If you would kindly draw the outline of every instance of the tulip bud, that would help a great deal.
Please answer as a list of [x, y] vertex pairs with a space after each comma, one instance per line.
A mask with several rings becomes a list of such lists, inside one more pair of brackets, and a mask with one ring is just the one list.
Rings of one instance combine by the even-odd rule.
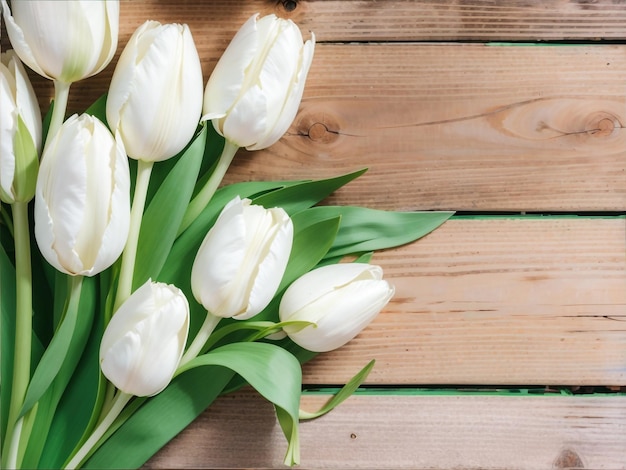
[[152, 162], [165, 160], [179, 153], [191, 139], [198, 125], [202, 105], [203, 81], [200, 60], [188, 25], [169, 24], [163, 25], [154, 21], [148, 21], [138, 28], [129, 40], [120, 57], [111, 81], [106, 108], [107, 121], [113, 130], [119, 134], [130, 157], [136, 159]]
[[40, 250], [47, 261], [57, 269], [68, 274], [92, 276], [109, 267], [121, 254], [128, 235], [130, 219], [130, 176], [128, 162], [122, 143], [115, 140], [104, 124], [94, 117], [85, 114], [70, 116], [47, 146], [43, 154], [35, 193], [35, 236]]
[[27, 202], [31, 200], [34, 195], [39, 163], [38, 158], [42, 135], [41, 115], [34, 91], [23, 66], [15, 52], [11, 50], [1, 54], [0, 75], [0, 197], [4, 202], [11, 203], [16, 201]]
[[119, 389], [125, 393], [138, 396], [152, 396], [163, 390], [170, 382], [179, 364], [187, 339], [189, 327], [189, 304], [183, 292], [175, 286], [148, 280], [131, 295], [118, 309], [105, 329], [100, 347], [100, 363], [103, 374]]
[[13, 47], [23, 62], [36, 72], [44, 77], [66, 83], [71, 83], [96, 74], [102, 70], [111, 60], [117, 47], [119, 23], [119, 2], [107, 0], [103, 1], [13, 1], [10, 10], [6, 0], [2, 0], [2, 6], [7, 32]]
[[279, 19], [274, 14], [258, 19], [258, 14], [251, 17], [236, 34], [217, 64], [206, 86], [204, 98], [203, 119], [212, 121], [216, 131], [238, 147], [245, 147], [249, 150], [257, 150], [269, 147], [283, 135], [295, 118], [302, 96], [306, 79], [313, 57], [315, 36], [304, 44], [299, 28], [290, 20]]
[[241, 320], [247, 319], [261, 312], [269, 303], [275, 295], [287, 265], [293, 240], [293, 223], [284, 210], [280, 208], [266, 209], [257, 205], [252, 205], [250, 200], [237, 197], [226, 205], [212, 228], [207, 234], [196, 256], [191, 273], [191, 284], [194, 297], [213, 315], [227, 318], [231, 317]]
[[316, 352], [324, 352], [339, 348], [352, 339], [372, 321], [393, 296], [395, 288], [382, 279], [382, 270], [379, 266], [357, 263], [329, 265], [315, 269], [299, 278], [286, 289], [279, 307], [279, 316], [281, 321], [306, 321], [316, 324], [301, 328], [287, 326], [283, 329], [295, 343], [308, 350]]

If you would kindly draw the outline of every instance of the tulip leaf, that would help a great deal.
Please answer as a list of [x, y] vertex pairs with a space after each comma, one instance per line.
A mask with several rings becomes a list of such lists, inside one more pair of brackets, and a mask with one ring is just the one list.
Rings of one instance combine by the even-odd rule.
[[192, 360], [181, 368], [181, 372], [195, 367], [216, 365], [226, 367], [234, 371], [241, 376], [264, 397], [274, 404], [279, 422], [288, 441], [288, 448], [284, 464], [294, 465], [299, 463], [298, 421], [302, 377], [300, 364], [295, 357], [280, 347], [267, 343], [248, 343], [231, 343], [211, 351]]
[[45, 444], [39, 464], [39, 468], [61, 468], [64, 463], [85, 432], [92, 429], [96, 423], [90, 422], [98, 417], [104, 396], [102, 393], [105, 383], [100, 372], [99, 359], [99, 347], [104, 328], [102, 314], [96, 318], [83, 354], [69, 383], [59, 403], [45, 439]]
[[337, 215], [332, 215], [327, 218], [310, 219], [308, 214], [310, 210], [306, 210], [294, 215], [292, 218], [295, 233], [293, 245], [287, 268], [280, 285], [280, 290], [285, 288], [299, 277], [312, 269], [326, 256], [328, 251], [334, 244], [339, 230], [341, 226], [341, 217]]
[[202, 130], [176, 163], [155, 194], [143, 216], [139, 238], [137, 255], [133, 277], [133, 290], [144, 283], [150, 278], [156, 278], [164, 265], [175, 239], [183, 216], [192, 194], [194, 185], [198, 175], [203, 158], [206, 139], [206, 128], [203, 126]]
[[329, 218], [333, 216], [341, 216], [341, 225], [333, 246], [329, 251], [326, 257], [331, 257], [377, 250], [398, 246], [414, 241], [433, 231], [452, 216], [454, 212], [396, 212], [370, 209], [361, 207], [341, 206], [319, 206], [310, 209], [307, 213], [308, 223]]
[[63, 374], [70, 374], [81, 356], [93, 322], [95, 307], [95, 290], [92, 284], [96, 279], [76, 277], [71, 279], [73, 287], [65, 314], [59, 326], [36, 368], [27, 390], [23, 405], [20, 411], [20, 416], [24, 415], [42, 396], [46, 392], [61, 370]]
[[16, 277], [14, 267], [6, 253], [3, 246], [0, 245], [0, 287], [2, 294], [0, 297], [1, 318], [0, 339], [1, 354], [0, 359], [1, 361], [0, 378], [2, 386], [2, 392], [0, 395], [0, 413], [2, 442], [5, 442], [5, 436], [7, 425], [12, 386], [15, 333], [16, 291]]
[[299, 416], [301, 420], [310, 419], [315, 419], [331, 411], [340, 404], [352, 395], [365, 380], [373, 368], [376, 360], [372, 360], [362, 369], [334, 395], [320, 409], [315, 412], [308, 412], [301, 410]]
[[122, 468], [139, 468], [164, 445], [187, 426], [210, 405], [235, 373], [226, 368], [209, 366], [192, 369], [175, 378], [165, 390], [148, 400], [130, 416], [126, 416], [126, 420], [89, 458], [81, 467], [87, 469]]
[[335, 191], [365, 173], [367, 169], [363, 169], [358, 171], [337, 177], [327, 179], [312, 181], [304, 181], [263, 195], [253, 200], [255, 204], [261, 205], [267, 208], [276, 207], [281, 207], [290, 215], [311, 207], [321, 201]]
[[[58, 372], [45, 392], [38, 400], [31, 433], [22, 464], [23, 468], [37, 468], [41, 467], [39, 460], [44, 448], [50, 438], [49, 430], [56, 412], [59, 402], [64, 394], [68, 384], [73, 385], [72, 378], [77, 365], [80, 360], [92, 327], [91, 321], [82, 321], [78, 320], [74, 331], [71, 337], [68, 351], [65, 359], [62, 363]], [[80, 291], [79, 318], [83, 313], [87, 319], [91, 316], [85, 311], [93, 311], [95, 298], [95, 278], [85, 278], [82, 282], [82, 286]], [[72, 403], [70, 423], [80, 426], [85, 414], [77, 414], [77, 409], [81, 408], [78, 402]], [[63, 428], [62, 438], [67, 440], [67, 428]], [[85, 397], [81, 395], [79, 401], [84, 401]]]
[[93, 103], [85, 110], [85, 113], [91, 115], [95, 117], [108, 126], [106, 115], [106, 107], [107, 95], [106, 93], [102, 95]]

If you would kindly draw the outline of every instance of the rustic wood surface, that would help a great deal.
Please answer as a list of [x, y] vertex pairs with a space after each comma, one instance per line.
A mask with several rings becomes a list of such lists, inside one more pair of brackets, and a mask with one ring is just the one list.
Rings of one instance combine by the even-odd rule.
[[396, 287], [396, 294], [391, 303], [367, 330], [341, 350], [320, 355], [305, 367], [305, 384], [343, 384], [372, 358], [378, 361], [368, 380], [373, 384], [521, 384], [622, 385], [626, 379], [626, 219], [523, 218], [515, 219], [453, 219], [417, 243], [376, 254], [374, 260], [383, 266], [386, 276]]
[[[400, 395], [394, 389], [410, 390], [424, 386], [471, 389], [493, 386], [557, 386], [626, 387], [626, 218], [626, 166], [626, 2], [619, 0], [447, 0], [201, 1], [121, 1], [120, 46], [144, 20], [188, 23], [196, 40], [206, 79], [235, 31], [253, 12], [273, 13], [296, 20], [307, 38], [313, 30], [318, 42], [301, 109], [288, 133], [272, 148], [257, 153], [239, 152], [226, 182], [283, 178], [318, 178], [369, 167], [367, 174], [334, 194], [327, 202], [398, 210], [458, 210], [479, 216], [455, 218], [419, 242], [374, 255], [397, 288], [397, 296], [367, 331], [343, 349], [317, 357], [303, 368], [307, 387], [342, 384], [372, 357], [378, 362], [368, 380], [371, 395], [354, 396], [324, 418], [302, 424], [302, 468], [460, 468], [517, 469], [577, 468], [626, 469], [626, 402], [624, 396], [506, 396], [464, 393], [450, 396]], [[280, 468], [286, 446], [270, 406], [250, 391], [223, 397], [147, 464], [146, 468]], [[69, 110], [80, 111], [106, 91], [116, 59], [102, 74], [72, 86]], [[32, 76], [44, 111], [53, 93], [50, 82]], [[517, 217], [489, 215], [498, 212], [567, 214], [572, 217]], [[306, 395], [303, 407], [313, 410], [325, 396]]]
[[[526, 470], [575, 468], [602, 469], [624, 469], [626, 397], [496, 396], [406, 396], [389, 394], [385, 396], [355, 396], [327, 415], [314, 421], [301, 423], [302, 469], [336, 469], [340, 467], [355, 469], [488, 469], [499, 470], [511, 468]], [[252, 392], [223, 397], [171, 443], [177, 453], [162, 452], [150, 462], [150, 468], [281, 468], [286, 445], [271, 405]], [[324, 396], [304, 396], [301, 405], [307, 409], [318, 408]]]

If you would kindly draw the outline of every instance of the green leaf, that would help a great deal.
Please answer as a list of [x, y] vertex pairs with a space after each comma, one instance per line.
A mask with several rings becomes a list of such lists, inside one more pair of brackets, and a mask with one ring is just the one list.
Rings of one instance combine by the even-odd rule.
[[235, 373], [223, 367], [209, 367], [196, 368], [176, 377], [166, 389], [148, 400], [120, 426], [118, 430], [95, 451], [82, 467], [86, 469], [127, 468], [139, 468], [164, 445], [187, 426], [212, 403]]
[[286, 270], [278, 290], [282, 290], [298, 278], [315, 267], [327, 254], [334, 244], [341, 226], [341, 217], [335, 215], [325, 218], [313, 220], [309, 218], [309, 209], [293, 216], [292, 221], [294, 225], [294, 239], [292, 249]]
[[64, 462], [81, 439], [84, 433], [90, 426], [90, 418], [93, 419], [93, 414], [99, 415], [101, 405], [98, 400], [102, 401], [105, 382], [100, 372], [99, 357], [99, 347], [104, 328], [102, 317], [100, 314], [95, 321], [86, 346], [72, 377], [59, 402], [45, 439], [45, 443], [39, 464], [39, 468], [61, 468]]
[[312, 419], [317, 418], [329, 412], [352, 395], [365, 380], [374, 366], [376, 360], [372, 360], [347, 383], [342, 387], [340, 391], [336, 394], [328, 401], [316, 412], [307, 412], [300, 409], [300, 419]]
[[360, 207], [342, 206], [318, 206], [310, 209], [307, 213], [309, 223], [335, 216], [341, 216], [342, 220], [338, 235], [327, 256], [331, 257], [377, 250], [398, 246], [414, 241], [433, 231], [452, 216], [454, 212], [398, 212], [377, 210]]
[[5, 442], [5, 436], [9, 411], [12, 386], [15, 337], [16, 288], [15, 279], [15, 271], [14, 267], [6, 253], [4, 247], [0, 246], [0, 286], [2, 294], [0, 297], [0, 312], [1, 316], [0, 341], [1, 354], [0, 359], [0, 378], [2, 386], [2, 393], [0, 393], [0, 417], [2, 442]]
[[72, 278], [73, 286], [66, 313], [50, 343], [44, 353], [34, 373], [26, 393], [23, 406], [20, 411], [20, 416], [24, 415], [39, 399], [47, 390], [65, 363], [70, 363], [78, 361], [87, 338], [94, 318], [95, 290], [90, 288], [83, 291], [82, 283], [89, 284], [93, 281], [88, 278], [86, 283], [83, 278]]
[[[91, 331], [96, 293], [94, 278], [85, 278], [81, 281], [80, 298], [78, 306], [79, 318], [76, 322], [74, 331], [70, 338], [67, 353], [50, 385], [39, 399], [33, 428], [23, 462], [24, 468], [32, 468], [39, 467], [39, 460], [49, 436], [49, 430], [60, 400], [68, 386], [85, 348]], [[84, 417], [79, 412], [81, 406], [73, 402], [71, 419], [73, 424], [79, 424]], [[64, 429], [63, 439], [68, 437]], [[81, 396], [80, 401], [86, 398]]]
[[280, 347], [266, 343], [249, 343], [233, 343], [223, 346], [192, 360], [181, 369], [181, 373], [195, 367], [216, 365], [226, 367], [236, 372], [240, 375], [265, 398], [274, 404], [279, 422], [288, 441], [288, 448], [284, 463], [290, 465], [299, 464], [298, 418], [302, 378], [300, 364], [295, 357]]
[[202, 161], [206, 139], [206, 130], [204, 126], [201, 132], [180, 158], [163, 182], [151, 201], [143, 216], [139, 238], [137, 255], [133, 277], [133, 289], [143, 284], [150, 278], [156, 278], [164, 265], [173, 244], [184, 213], [191, 197]]
[[36, 181], [39, 168], [39, 158], [36, 146], [28, 128], [19, 114], [17, 115], [17, 129], [13, 138], [13, 147], [15, 154], [15, 171], [13, 183], [13, 189], [15, 194], [16, 200], [25, 202], [29, 201], [34, 197]]
[[276, 207], [281, 207], [289, 214], [293, 214], [299, 211], [309, 208], [322, 200], [338, 189], [365, 173], [367, 169], [363, 169], [358, 171], [337, 177], [314, 181], [306, 181], [283, 188], [258, 197], [252, 201], [256, 204], [261, 205], [267, 208]]
[[106, 115], [106, 107], [107, 95], [106, 93], [102, 95], [93, 103], [86, 109], [85, 113], [93, 116], [97, 118], [106, 125], [108, 126]]

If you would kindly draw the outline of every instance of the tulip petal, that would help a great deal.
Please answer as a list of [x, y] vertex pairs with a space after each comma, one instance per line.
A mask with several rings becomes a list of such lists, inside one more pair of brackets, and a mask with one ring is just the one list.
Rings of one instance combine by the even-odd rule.
[[244, 314], [238, 315], [233, 318], [245, 320], [261, 312], [271, 301], [278, 289], [287, 265], [291, 251], [293, 239], [293, 225], [291, 220], [283, 210], [279, 211], [275, 209], [273, 214], [278, 228], [272, 238], [265, 243], [261, 258], [258, 262], [258, 266], [253, 278], [254, 282], [251, 287], [248, 298], [248, 305]]
[[173, 286], [160, 283], [155, 283], [149, 280], [137, 289], [117, 311], [107, 326], [100, 345], [100, 358], [102, 371], [108, 379], [124, 392], [139, 396], [149, 396], [157, 393], [167, 386], [180, 362], [187, 338], [189, 323], [189, 307], [186, 299], [181, 291]]
[[259, 86], [253, 86], [246, 91], [240, 98], [224, 119], [223, 130], [223, 135], [230, 141], [240, 147], [247, 147], [254, 144], [259, 135], [264, 134], [267, 126], [267, 100], [265, 95]]
[[259, 74], [260, 86], [267, 97], [267, 125], [266, 132], [270, 131], [275, 125], [287, 105], [287, 99], [290, 95], [290, 88], [297, 77], [303, 40], [299, 29], [291, 20], [279, 22], [280, 28], [278, 34], [266, 56]]
[[244, 203], [249, 204], [249, 200], [242, 200], [237, 197], [226, 205], [212, 228], [207, 234], [198, 252], [192, 268], [191, 279], [192, 290], [196, 299], [200, 303], [211, 313], [218, 316], [229, 316], [225, 308], [224, 302], [229, 301], [233, 303], [242, 304], [241, 297], [228, 296], [228, 286], [235, 277], [243, 261], [245, 241], [245, 225], [243, 215], [243, 209]]
[[13, 136], [17, 127], [17, 116], [18, 112], [14, 97], [14, 80], [12, 75], [4, 64], [0, 64], [0, 121], [2, 124], [0, 127], [0, 186], [2, 190], [7, 196], [14, 197], [12, 188], [15, 171], [15, 157], [13, 147]]
[[[357, 279], [367, 279], [378, 280], [382, 279], [382, 269], [378, 266], [359, 263], [344, 263], [346, 264], [330, 265], [315, 269], [303, 275], [291, 284], [281, 299], [280, 316], [281, 321], [286, 321], [291, 319], [290, 315], [306, 307], [326, 295]], [[310, 320], [315, 322], [318, 317]]]
[[[38, 74], [52, 80], [54, 78], [48, 75], [39, 65], [32, 49], [25, 36], [25, 33], [15, 20], [13, 16], [6, 0], [2, 0], [2, 11], [8, 35], [12, 46], [24, 63]], [[30, 2], [19, 2], [21, 7], [28, 7], [32, 6]], [[15, 9], [15, 4], [13, 6]]]
[[188, 26], [172, 24], [163, 25], [149, 20], [136, 30], [122, 53], [111, 82], [107, 107], [107, 118], [114, 129], [119, 132], [129, 156], [147, 161], [160, 161], [178, 154], [191, 139], [197, 127], [201, 113], [203, 88], [200, 60]]
[[309, 326], [293, 333], [286, 326], [286, 331], [295, 342], [306, 349], [318, 352], [324, 352], [336, 349], [342, 346], [352, 339], [374, 319], [391, 298], [394, 290], [384, 281], [355, 281], [318, 299], [315, 303], [291, 316], [289, 320], [303, 320], [315, 322], [317, 327]]
[[108, 212], [108, 224], [101, 235], [101, 246], [91, 272], [98, 273], [107, 268], [117, 260], [125, 248], [130, 226], [130, 173], [128, 161], [122, 143], [118, 140], [112, 152], [111, 161], [113, 168], [113, 185]]
[[297, 74], [293, 78], [282, 106], [278, 115], [263, 138], [253, 145], [246, 147], [246, 149], [251, 151], [264, 149], [276, 143], [285, 133], [293, 121], [297, 113], [302, 98], [309, 69], [312, 63], [315, 45], [315, 35], [311, 34], [312, 38], [306, 42], [302, 48], [300, 61]]
[[209, 79], [205, 89], [203, 115], [224, 115], [234, 104], [242, 89], [246, 76], [246, 71], [257, 53], [259, 46], [257, 24], [258, 13], [248, 19], [235, 35], [216, 65], [214, 70]]
[[[86, 115], [74, 116], [67, 120], [45, 150], [40, 168], [35, 197], [35, 236], [42, 252], [48, 261], [58, 269], [69, 274], [91, 276], [110, 266], [121, 254], [128, 231], [130, 208], [129, 192], [130, 177], [123, 151], [118, 147], [108, 129], [96, 118]], [[120, 221], [109, 229], [111, 220]], [[124, 193], [116, 193], [117, 184]]]
[[279, 208], [267, 209], [257, 205], [252, 205], [250, 200], [236, 197], [225, 207], [199, 249], [192, 268], [191, 285], [195, 297], [208, 311], [217, 316], [247, 319], [263, 310], [274, 296], [282, 279], [291, 250], [293, 235], [293, 223], [284, 210]]

